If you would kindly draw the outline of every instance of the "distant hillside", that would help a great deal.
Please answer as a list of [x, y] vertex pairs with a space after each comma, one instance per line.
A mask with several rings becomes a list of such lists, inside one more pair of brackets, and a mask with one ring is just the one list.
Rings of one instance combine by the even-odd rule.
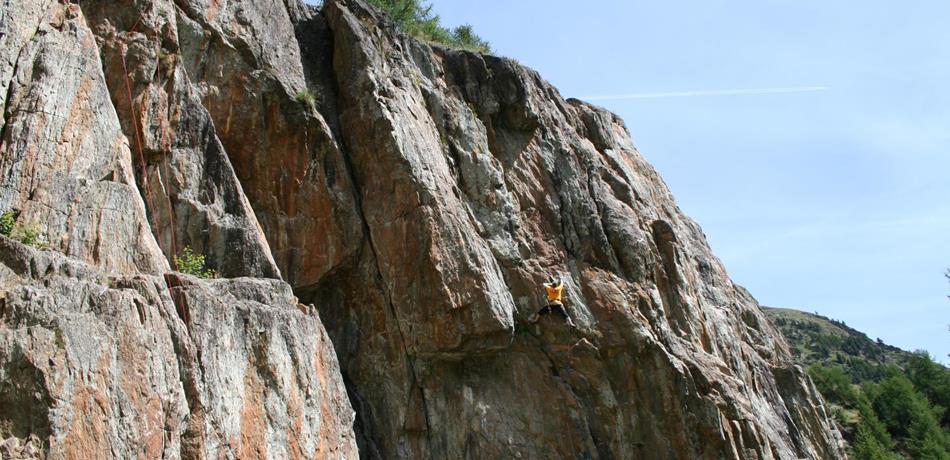
[[786, 338], [795, 356], [802, 365], [807, 367], [816, 364], [842, 366], [846, 372], [857, 381], [872, 380], [876, 381], [885, 377], [887, 366], [894, 365], [904, 368], [914, 353], [883, 343], [880, 339], [872, 340], [867, 335], [848, 326], [843, 322], [815, 314], [792, 309], [763, 307], [764, 312], [781, 331]]
[[849, 447], [851, 460], [950, 460], [950, 388], [950, 369], [936, 362], [925, 352], [911, 353], [875, 340], [841, 322], [818, 315], [791, 309], [763, 308], [764, 312], [785, 336], [797, 360], [805, 367], [828, 404], [829, 409]]

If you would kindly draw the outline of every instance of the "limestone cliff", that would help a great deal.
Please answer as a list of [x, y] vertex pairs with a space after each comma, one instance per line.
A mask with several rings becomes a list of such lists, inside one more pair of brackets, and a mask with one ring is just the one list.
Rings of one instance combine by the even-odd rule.
[[[749, 294], [731, 282], [695, 223], [681, 213], [661, 179], [636, 150], [622, 121], [611, 113], [577, 100], [565, 99], [536, 73], [508, 59], [442, 48], [402, 36], [386, 18], [359, 0], [328, 0], [321, 9], [289, 0], [85, 0], [80, 3], [37, 0], [4, 7], [0, 29], [0, 209], [17, 209], [21, 225], [36, 224], [50, 247], [42, 251], [0, 238], [0, 407], [0, 434], [21, 452], [39, 449], [56, 459], [87, 452], [96, 457], [381, 458], [842, 458], [841, 442], [807, 376], [791, 363], [788, 347]], [[556, 316], [529, 321], [543, 304], [539, 284], [554, 272], [565, 278], [566, 303], [579, 327], [570, 329]], [[224, 279], [201, 280], [172, 272], [172, 256], [187, 246], [205, 254]]]

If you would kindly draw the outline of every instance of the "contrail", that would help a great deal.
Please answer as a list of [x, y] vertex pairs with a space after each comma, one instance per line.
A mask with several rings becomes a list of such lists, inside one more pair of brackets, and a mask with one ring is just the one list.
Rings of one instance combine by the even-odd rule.
[[591, 101], [598, 100], [646, 99], [651, 98], [688, 97], [715, 96], [750, 95], [776, 94], [789, 93], [798, 93], [824, 91], [831, 88], [823, 86], [810, 86], [808, 87], [789, 87], [767, 88], [757, 88], [699, 91], [660, 92], [648, 93], [640, 93], [609, 95], [604, 95], [581, 97], [580, 99]]

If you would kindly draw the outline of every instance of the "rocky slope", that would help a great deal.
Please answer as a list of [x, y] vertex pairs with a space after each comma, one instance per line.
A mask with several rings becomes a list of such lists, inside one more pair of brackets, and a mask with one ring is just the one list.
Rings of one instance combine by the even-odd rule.
[[[39, 445], [55, 459], [90, 451], [101, 457], [447, 458], [841, 458], [841, 443], [816, 392], [752, 297], [731, 282], [695, 224], [680, 212], [665, 185], [635, 148], [618, 117], [580, 101], [564, 98], [538, 75], [511, 60], [431, 46], [400, 35], [388, 20], [359, 0], [329, 0], [320, 10], [293, 1], [139, 0], [132, 2], [39, 0], [4, 8], [1, 41], [0, 208], [18, 210], [20, 224], [36, 223], [51, 248], [42, 252], [1, 238], [0, 401], [0, 435]], [[563, 276], [576, 331], [555, 317], [528, 320], [543, 304], [539, 284], [554, 272]], [[170, 272], [169, 257], [187, 246], [205, 254], [225, 279], [205, 281]]]

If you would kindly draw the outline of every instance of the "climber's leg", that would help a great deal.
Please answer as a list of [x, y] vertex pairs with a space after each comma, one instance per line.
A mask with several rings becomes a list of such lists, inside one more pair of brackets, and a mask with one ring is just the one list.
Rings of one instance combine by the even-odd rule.
[[544, 315], [550, 313], [551, 311], [550, 305], [546, 305], [537, 312], [530, 318], [530, 322], [534, 323], [538, 321], [539, 320], [541, 315]]
[[551, 305], [556, 312], [562, 317], [569, 326], [575, 327], [573, 320], [567, 312], [565, 307], [560, 303], [556, 303]]

